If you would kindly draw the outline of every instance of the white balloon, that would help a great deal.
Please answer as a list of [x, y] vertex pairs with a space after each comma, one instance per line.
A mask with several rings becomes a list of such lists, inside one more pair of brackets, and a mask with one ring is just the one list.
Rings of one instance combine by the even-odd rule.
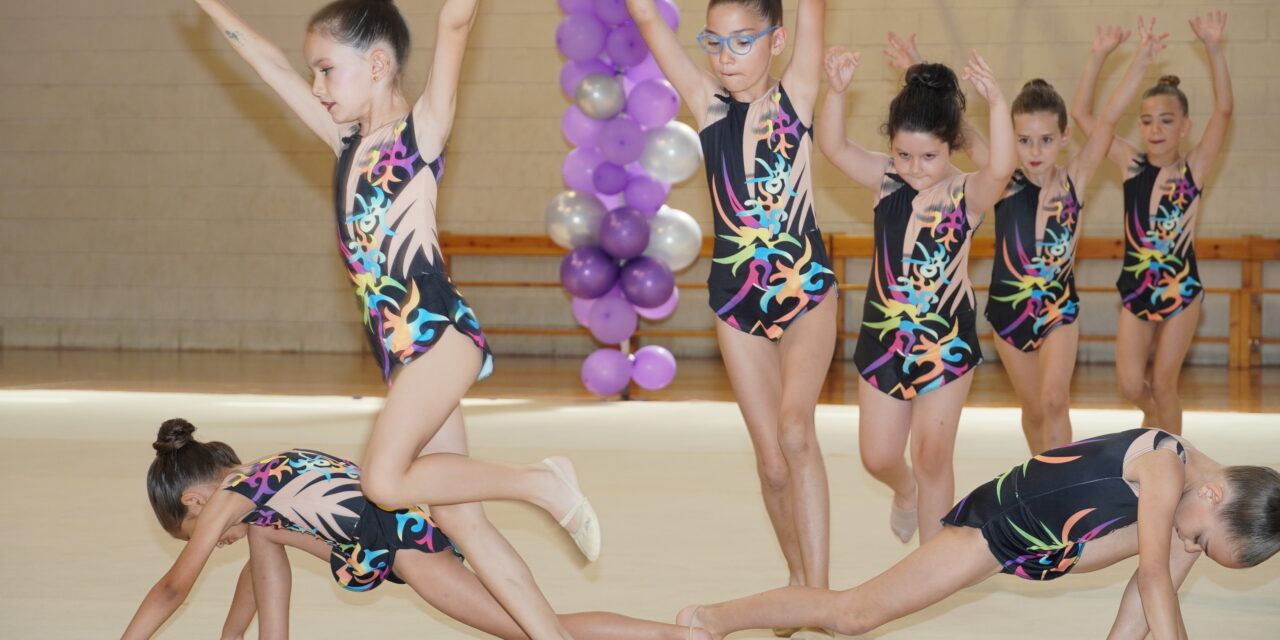
[[700, 227], [694, 218], [687, 213], [664, 205], [650, 221], [650, 241], [643, 254], [657, 259], [663, 262], [674, 272], [682, 270], [691, 265], [697, 258], [702, 245], [702, 235]]
[[645, 147], [639, 161], [642, 167], [654, 178], [660, 181], [670, 183], [679, 183], [689, 178], [696, 173], [702, 162], [702, 151], [698, 134], [686, 124], [677, 121], [673, 121], [661, 126], [646, 131]]
[[615, 116], [625, 108], [626, 98], [622, 81], [616, 76], [604, 73], [593, 73], [585, 76], [578, 84], [575, 95], [575, 101], [580, 110], [589, 117], [600, 120], [606, 120]]
[[597, 244], [601, 221], [606, 211], [604, 206], [597, 197], [589, 193], [571, 190], [562, 192], [553, 198], [546, 210], [546, 225], [547, 233], [556, 244], [567, 249], [571, 249], [588, 244]]

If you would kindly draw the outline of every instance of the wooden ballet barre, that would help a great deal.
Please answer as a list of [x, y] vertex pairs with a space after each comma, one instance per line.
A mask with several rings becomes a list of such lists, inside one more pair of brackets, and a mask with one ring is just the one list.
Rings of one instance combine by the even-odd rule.
[[[1263, 287], [1265, 262], [1280, 261], [1280, 239], [1249, 235], [1237, 238], [1201, 238], [1195, 243], [1198, 260], [1240, 262], [1241, 279], [1239, 288], [1208, 287], [1205, 293], [1230, 296], [1228, 336], [1195, 336], [1194, 343], [1227, 344], [1229, 368], [1240, 369], [1261, 366], [1261, 345], [1280, 344], [1280, 337], [1270, 338], [1262, 336], [1262, 295], [1280, 295], [1280, 288]], [[445, 233], [439, 235], [448, 268], [452, 258], [460, 256], [528, 257], [560, 257], [566, 252], [544, 235], [478, 235]], [[824, 238], [838, 283], [838, 291], [866, 291], [867, 285], [850, 281], [847, 261], [855, 259], [871, 259], [874, 255], [874, 242], [872, 236], [843, 234], [825, 234]], [[1080, 238], [1076, 255], [1083, 260], [1098, 259], [1119, 260], [1124, 258], [1125, 244], [1118, 238]], [[554, 281], [458, 281], [459, 288], [558, 288], [561, 283]], [[588, 335], [582, 328], [494, 327], [486, 329], [489, 333], [511, 335]], [[639, 329], [635, 337], [715, 337], [715, 330]], [[838, 353], [845, 353], [846, 340], [856, 340], [858, 332], [846, 330], [848, 314], [843, 304], [837, 307]], [[973, 239], [970, 255], [976, 259], [989, 259], [995, 256], [994, 238], [983, 237]], [[1077, 286], [1079, 293], [1115, 293], [1115, 286]], [[1114, 342], [1115, 335], [1080, 335], [1082, 342]], [[705, 235], [699, 255], [704, 258], [712, 256], [714, 238]], [[702, 289], [704, 285], [698, 282], [682, 282], [675, 285], [682, 289]], [[986, 291], [988, 285], [975, 285], [975, 290]]]

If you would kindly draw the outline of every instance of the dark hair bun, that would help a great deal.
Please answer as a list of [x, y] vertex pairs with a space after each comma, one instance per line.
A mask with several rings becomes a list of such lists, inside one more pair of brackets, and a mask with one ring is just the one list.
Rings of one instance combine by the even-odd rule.
[[1046, 89], [1053, 91], [1054, 89], [1052, 85], [1042, 78], [1035, 78], [1024, 84], [1021, 91], [1036, 90], [1041, 90]]
[[1158, 81], [1157, 85], [1166, 85], [1174, 88], [1178, 88], [1181, 82], [1179, 77], [1175, 75], [1164, 75]]
[[948, 68], [940, 64], [920, 63], [909, 68], [906, 74], [905, 80], [907, 84], [921, 86], [936, 90], [951, 91], [958, 89], [958, 82], [954, 73]]
[[166, 420], [161, 426], [157, 435], [157, 439], [153, 444], [153, 448], [160, 454], [173, 452], [194, 441], [193, 434], [195, 427], [185, 419], [179, 418]]

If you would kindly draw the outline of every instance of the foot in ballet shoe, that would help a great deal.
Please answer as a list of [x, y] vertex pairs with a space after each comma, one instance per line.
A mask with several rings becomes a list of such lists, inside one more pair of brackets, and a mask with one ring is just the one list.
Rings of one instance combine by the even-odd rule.
[[686, 627], [687, 631], [686, 640], [721, 640], [722, 636], [716, 636], [703, 626], [701, 621], [698, 616], [701, 606], [699, 605], [690, 605], [681, 610], [678, 614], [676, 620], [676, 625]]
[[896, 503], [892, 505], [891, 511], [890, 526], [894, 534], [904, 543], [909, 542], [914, 535], [918, 527], [917, 508], [907, 509], [899, 508]]
[[574, 503], [559, 521], [559, 525], [567, 531], [580, 551], [589, 562], [595, 562], [600, 554], [602, 543], [601, 530], [598, 517], [590, 502], [582, 493], [578, 485], [572, 463], [565, 457], [553, 457], [542, 460], [541, 464], [547, 468], [570, 490]]
[[832, 640], [834, 637], [832, 633], [824, 629], [816, 628], [805, 628], [799, 630], [789, 637], [793, 640]]
[[772, 629], [773, 636], [780, 638], [790, 638], [801, 630], [799, 627], [788, 627], [784, 628], [776, 628]]

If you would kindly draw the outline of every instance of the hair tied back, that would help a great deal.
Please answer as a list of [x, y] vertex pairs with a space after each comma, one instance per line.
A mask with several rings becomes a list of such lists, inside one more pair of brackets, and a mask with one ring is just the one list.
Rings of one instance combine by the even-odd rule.
[[152, 447], [160, 454], [175, 452], [194, 440], [193, 435], [195, 428], [191, 423], [181, 418], [174, 418], [166, 421], [162, 424]]

